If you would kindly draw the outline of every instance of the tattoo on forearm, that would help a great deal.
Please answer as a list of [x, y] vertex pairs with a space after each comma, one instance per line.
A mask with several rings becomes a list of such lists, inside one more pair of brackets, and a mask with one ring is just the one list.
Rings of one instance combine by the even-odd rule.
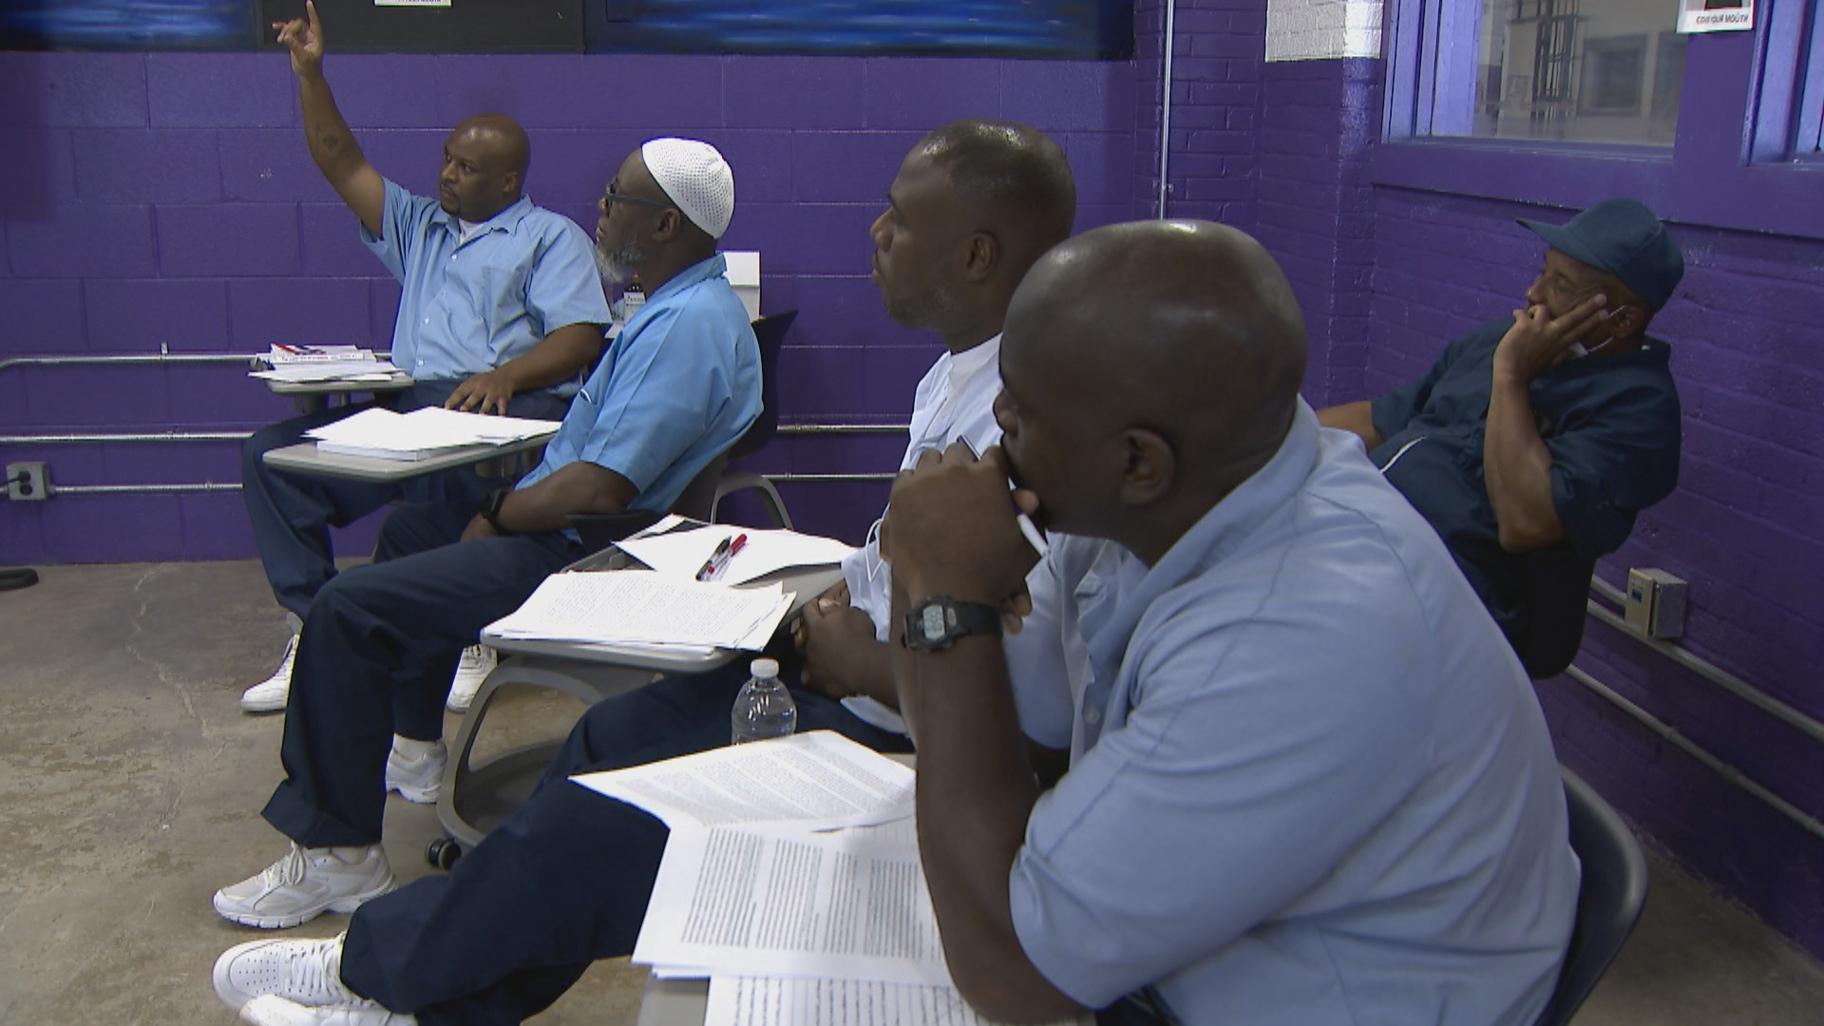
[[343, 141], [341, 137], [333, 133], [326, 132], [319, 136], [319, 144], [327, 151], [332, 154], [339, 151]]

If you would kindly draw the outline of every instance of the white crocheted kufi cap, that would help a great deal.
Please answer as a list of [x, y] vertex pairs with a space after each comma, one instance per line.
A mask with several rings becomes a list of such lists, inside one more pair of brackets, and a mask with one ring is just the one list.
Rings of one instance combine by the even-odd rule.
[[644, 143], [641, 148], [643, 161], [654, 180], [689, 220], [714, 238], [720, 238], [726, 230], [733, 214], [735, 197], [732, 172], [727, 162], [716, 148], [704, 142], [677, 138], [658, 138]]

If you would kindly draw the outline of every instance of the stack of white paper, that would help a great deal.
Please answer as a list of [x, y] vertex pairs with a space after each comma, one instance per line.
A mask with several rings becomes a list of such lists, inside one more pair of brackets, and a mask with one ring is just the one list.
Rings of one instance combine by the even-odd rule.
[[606, 644], [629, 648], [705, 651], [718, 647], [759, 651], [775, 631], [795, 597], [776, 582], [767, 588], [735, 589], [647, 571], [625, 570], [599, 573], [560, 573], [548, 577], [518, 610], [486, 627], [488, 633], [510, 638]]
[[465, 413], [430, 406], [403, 415], [384, 408], [371, 408], [307, 432], [322, 451], [397, 460], [416, 460], [452, 449], [485, 445], [499, 445], [552, 434], [560, 427], [559, 422]]
[[289, 383], [341, 381], [352, 382], [389, 381], [404, 374], [390, 362], [379, 361], [371, 349], [348, 345], [321, 345], [313, 346], [273, 343], [263, 361], [269, 369], [252, 371], [250, 376], [264, 380]]
[[672, 829], [633, 958], [663, 977], [709, 977], [711, 988], [705, 1026], [983, 1026], [986, 1021], [969, 1008], [951, 984], [918, 854], [913, 812], [913, 771], [830, 731], [819, 732], [711, 751], [630, 769], [574, 776], [574, 782], [650, 811]]
[[731, 585], [748, 582], [789, 567], [818, 566], [839, 563], [855, 549], [840, 540], [783, 530], [759, 530], [727, 525], [714, 524], [692, 530], [657, 533], [627, 538], [616, 545], [658, 573], [693, 578], [724, 540], [745, 536], [745, 542], [716, 579], [716, 584]]

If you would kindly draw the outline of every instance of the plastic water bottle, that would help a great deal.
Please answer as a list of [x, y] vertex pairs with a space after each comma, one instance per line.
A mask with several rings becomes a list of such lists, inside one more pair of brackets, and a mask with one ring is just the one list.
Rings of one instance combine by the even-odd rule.
[[738, 693], [731, 711], [731, 743], [736, 744], [792, 735], [797, 726], [797, 710], [790, 693], [778, 678], [779, 668], [777, 661], [767, 658], [753, 660], [750, 667], [751, 676]]

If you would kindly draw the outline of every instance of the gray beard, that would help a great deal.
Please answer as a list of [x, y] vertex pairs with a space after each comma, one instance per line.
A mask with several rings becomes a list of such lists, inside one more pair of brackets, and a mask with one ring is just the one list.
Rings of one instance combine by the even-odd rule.
[[605, 281], [612, 285], [618, 285], [624, 282], [630, 277], [633, 267], [646, 263], [646, 256], [633, 241], [629, 241], [618, 251], [611, 254], [604, 251], [598, 243], [593, 250], [594, 257], [598, 272]]

